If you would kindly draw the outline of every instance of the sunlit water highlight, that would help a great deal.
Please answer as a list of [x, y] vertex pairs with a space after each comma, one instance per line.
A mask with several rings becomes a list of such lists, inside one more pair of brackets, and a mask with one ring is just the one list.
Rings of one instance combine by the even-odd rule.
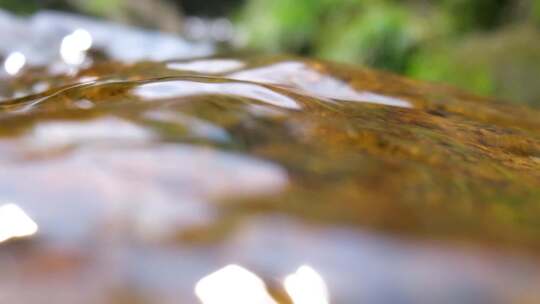
[[26, 58], [23, 53], [18, 52], [14, 52], [10, 54], [9, 54], [5, 60], [4, 63], [4, 68], [6, 72], [10, 75], [16, 75], [25, 66], [26, 62]]
[[322, 276], [309, 266], [303, 265], [294, 273], [287, 276], [284, 281], [284, 285], [287, 292], [291, 298], [294, 304], [329, 304], [328, 293], [327, 287]]
[[35, 234], [38, 230], [38, 226], [18, 205], [10, 203], [9, 204], [0, 205], [0, 243], [1, 243], [14, 238], [18, 238], [27, 237]]
[[86, 57], [86, 53], [92, 46], [93, 40], [91, 34], [87, 31], [83, 29], [77, 29], [70, 34], [64, 37], [61, 43], [60, 49], [60, 53], [63, 59], [67, 64], [74, 65], [79, 65], [83, 63]]
[[[206, 276], [196, 283], [195, 290], [196, 294], [203, 304], [226, 304], [230, 303], [249, 304], [277, 304], [267, 290], [265, 283], [254, 273], [238, 265], [233, 264], [225, 267], [217, 271]], [[314, 269], [306, 265], [299, 267], [296, 272], [287, 276], [283, 282], [284, 288], [292, 300], [293, 304], [329, 304], [327, 287], [322, 277]]]
[[203, 304], [225, 304], [229, 303], [246, 304], [277, 304], [269, 294], [263, 281], [255, 274], [237, 265], [229, 265], [203, 278], [196, 284], [195, 289], [196, 294]]

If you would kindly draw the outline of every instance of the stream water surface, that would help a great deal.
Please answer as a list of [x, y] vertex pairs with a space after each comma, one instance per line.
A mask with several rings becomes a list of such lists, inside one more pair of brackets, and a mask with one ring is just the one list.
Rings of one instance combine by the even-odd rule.
[[93, 59], [73, 68], [53, 66], [29, 67], [2, 80], [0, 114], [0, 303], [160, 303], [247, 304], [284, 303], [305, 304], [540, 303], [540, 111], [481, 98], [447, 87], [418, 82], [382, 72], [289, 56], [217, 56], [165, 61], [122, 61], [92, 52]]

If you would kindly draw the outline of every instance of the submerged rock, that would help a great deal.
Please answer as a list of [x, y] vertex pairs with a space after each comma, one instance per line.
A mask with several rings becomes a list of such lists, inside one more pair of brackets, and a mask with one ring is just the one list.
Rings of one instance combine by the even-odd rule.
[[[289, 303], [327, 303], [326, 291], [332, 303], [535, 303], [540, 301], [540, 267], [540, 111], [485, 99], [453, 89], [405, 79], [389, 74], [299, 57], [207, 57], [163, 62], [141, 61], [128, 64], [104, 59], [65, 73], [51, 74], [47, 68], [30, 68], [4, 81], [4, 96], [10, 96], [0, 103], [0, 200], [20, 207], [40, 228], [35, 234], [0, 244], [0, 300], [12, 303], [34, 303], [46, 298], [55, 303], [197, 303], [197, 296], [207, 304], [226, 287], [232, 300]], [[302, 302], [310, 288], [316, 288], [317, 302]], [[236, 285], [257, 287], [244, 290]]]

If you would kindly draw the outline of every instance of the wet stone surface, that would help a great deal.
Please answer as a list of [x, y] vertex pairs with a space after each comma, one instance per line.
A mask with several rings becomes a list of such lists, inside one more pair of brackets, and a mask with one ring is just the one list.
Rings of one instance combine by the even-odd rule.
[[[39, 303], [45, 298], [54, 303], [214, 303], [223, 290], [240, 290], [235, 303], [326, 303], [323, 288], [328, 290], [330, 303], [540, 303], [538, 256], [540, 252], [540, 111], [480, 98], [454, 89], [414, 81], [379, 72], [300, 58], [243, 56], [132, 63], [99, 60], [75, 70], [53, 74], [50, 69], [33, 67], [2, 81], [0, 112], [0, 204], [16, 204], [39, 227], [31, 236], [0, 242], [0, 303]], [[318, 301], [301, 299], [302, 288], [317, 289]], [[243, 291], [234, 284], [255, 287]]]

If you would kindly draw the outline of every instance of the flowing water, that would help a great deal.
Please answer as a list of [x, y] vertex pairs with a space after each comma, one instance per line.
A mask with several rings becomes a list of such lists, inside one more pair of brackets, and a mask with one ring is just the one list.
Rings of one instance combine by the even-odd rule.
[[540, 303], [540, 111], [478, 97], [446, 87], [418, 82], [375, 71], [313, 60], [285, 56], [265, 57], [244, 55], [183, 60], [124, 62], [98, 59], [82, 68], [59, 73], [50, 67], [32, 68], [2, 81], [0, 94], [7, 97], [0, 103], [0, 218], [20, 219], [5, 229], [13, 234], [0, 239], [0, 303], [205, 303], [293, 303], [297, 304], [352, 303], [398, 304], [405, 303]]

